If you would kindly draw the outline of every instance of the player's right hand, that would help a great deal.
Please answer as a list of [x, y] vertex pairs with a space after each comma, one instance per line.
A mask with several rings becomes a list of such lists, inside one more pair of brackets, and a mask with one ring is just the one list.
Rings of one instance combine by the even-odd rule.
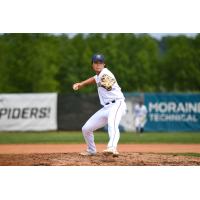
[[72, 90], [76, 90], [80, 89], [81, 85], [80, 83], [75, 83], [76, 84], [73, 84], [72, 88], [74, 89]]

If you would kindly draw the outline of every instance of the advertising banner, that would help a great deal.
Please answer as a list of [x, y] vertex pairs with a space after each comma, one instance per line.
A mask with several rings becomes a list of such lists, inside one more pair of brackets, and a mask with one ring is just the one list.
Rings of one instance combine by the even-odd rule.
[[50, 130], [57, 130], [57, 93], [46, 93], [36, 94], [32, 93], [30, 94], [0, 94], [0, 131], [27, 131], [31, 130], [35, 131]]
[[148, 120], [146, 124], [145, 129], [147, 131], [200, 131], [200, 94], [145, 94], [145, 104], [148, 109]]

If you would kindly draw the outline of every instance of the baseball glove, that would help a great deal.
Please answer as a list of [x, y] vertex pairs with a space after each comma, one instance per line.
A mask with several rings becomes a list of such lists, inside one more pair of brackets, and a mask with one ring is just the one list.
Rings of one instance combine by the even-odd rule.
[[104, 74], [101, 78], [101, 87], [102, 87], [106, 89], [108, 91], [112, 90], [112, 87], [115, 82], [116, 84], [116, 80], [115, 79], [111, 77], [106, 74]]

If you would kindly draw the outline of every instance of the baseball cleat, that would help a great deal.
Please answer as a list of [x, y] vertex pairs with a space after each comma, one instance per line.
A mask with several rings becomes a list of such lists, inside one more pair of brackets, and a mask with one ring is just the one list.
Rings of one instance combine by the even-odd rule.
[[92, 156], [96, 155], [96, 152], [92, 152], [86, 151], [85, 152], [81, 152], [80, 155], [85, 156]]
[[105, 149], [103, 152], [104, 155], [113, 155], [113, 157], [118, 157], [119, 156], [119, 152], [115, 149], [107, 148], [109, 149]]

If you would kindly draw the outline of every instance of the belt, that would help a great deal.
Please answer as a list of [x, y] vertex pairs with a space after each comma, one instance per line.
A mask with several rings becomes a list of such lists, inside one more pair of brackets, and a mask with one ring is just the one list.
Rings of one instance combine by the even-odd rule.
[[105, 105], [109, 105], [109, 104], [117, 102], [115, 101], [117, 100], [113, 100], [113, 101], [105, 103]]

